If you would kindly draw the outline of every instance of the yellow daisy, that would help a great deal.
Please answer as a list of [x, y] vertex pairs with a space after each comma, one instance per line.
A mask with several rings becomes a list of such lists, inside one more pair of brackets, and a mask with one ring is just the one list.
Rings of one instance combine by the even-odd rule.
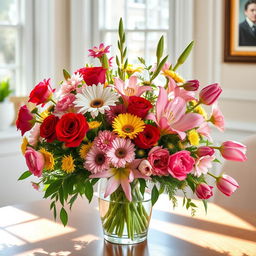
[[119, 136], [123, 138], [129, 137], [130, 139], [134, 139], [138, 134], [139, 133], [143, 131], [145, 127], [145, 124], [142, 119], [136, 116], [129, 113], [124, 113], [126, 114], [119, 114], [114, 120], [112, 125], [114, 129], [113, 131], [117, 133], [118, 133]]
[[85, 159], [87, 155], [87, 154], [91, 148], [93, 144], [94, 143], [89, 142], [88, 144], [84, 144], [80, 147], [79, 154], [82, 159]]
[[24, 155], [27, 148], [28, 142], [27, 138], [25, 137], [24, 136], [21, 146], [21, 150], [23, 155]]
[[75, 166], [73, 157], [71, 156], [73, 155], [67, 155], [69, 156], [64, 156], [62, 159], [62, 164], [61, 166], [62, 170], [68, 173], [70, 173], [74, 172], [76, 166]]
[[41, 148], [39, 151], [43, 154], [45, 161], [44, 169], [52, 171], [50, 170], [54, 170], [54, 161], [55, 163], [54, 159], [53, 154], [48, 151], [45, 148]]
[[88, 122], [89, 128], [90, 129], [95, 129], [101, 126], [102, 122], [94, 121], [90, 121], [92, 122]]
[[198, 133], [193, 129], [194, 130], [190, 130], [188, 133], [188, 139], [191, 145], [195, 146], [199, 145], [200, 138]]
[[167, 76], [171, 77], [176, 83], [184, 83], [185, 81], [179, 74], [171, 70], [166, 69], [166, 70], [163, 71], [164, 75]]

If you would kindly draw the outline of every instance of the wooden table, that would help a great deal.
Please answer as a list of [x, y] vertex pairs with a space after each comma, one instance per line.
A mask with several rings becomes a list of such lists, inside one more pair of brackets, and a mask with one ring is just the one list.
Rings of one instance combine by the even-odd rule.
[[122, 246], [116, 245], [106, 242], [102, 239], [102, 232], [97, 205], [96, 199], [89, 205], [85, 199], [79, 199], [75, 204], [71, 212], [68, 226], [65, 229], [60, 223], [53, 220], [52, 214], [49, 210], [49, 201], [44, 200], [22, 205], [9, 206], [0, 208], [0, 255], [6, 256], [10, 255], [21, 256], [42, 256], [46, 255], [59, 256], [74, 255], [103, 256], [135, 255], [142, 256], [146, 255], [155, 256], [168, 256], [172, 255], [177, 256], [191, 256], [195, 255], [212, 256], [216, 255], [237, 256], [256, 256], [256, 213], [246, 213], [235, 211], [231, 211], [211, 203], [208, 208], [208, 213], [206, 216], [200, 202], [198, 202], [199, 207], [196, 217], [191, 217], [189, 212], [182, 208], [182, 204], [174, 210], [165, 196], [162, 196], [154, 207], [147, 241], [133, 246], [129, 245]]

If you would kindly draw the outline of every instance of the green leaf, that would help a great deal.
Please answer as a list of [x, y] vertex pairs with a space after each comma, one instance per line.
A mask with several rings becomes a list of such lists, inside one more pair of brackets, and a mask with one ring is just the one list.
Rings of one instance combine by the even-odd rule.
[[152, 76], [150, 80], [151, 83], [156, 77], [157, 77], [161, 70], [168, 58], [168, 54], [160, 63], [155, 71]]
[[64, 205], [64, 195], [63, 188], [64, 187], [60, 186], [59, 191], [59, 199], [62, 205], [63, 207]]
[[217, 159], [214, 159], [213, 162], [216, 162], [221, 164], [221, 161]]
[[186, 197], [184, 197], [183, 200], [183, 208], [186, 202]]
[[71, 77], [68, 71], [64, 69], [63, 68], [63, 73], [65, 80], [67, 80]]
[[207, 213], [207, 209], [208, 207], [207, 202], [208, 204], [207, 200], [202, 200], [205, 210], [206, 215]]
[[145, 179], [139, 179], [140, 187], [140, 191], [143, 196], [145, 191], [146, 186], [146, 182]]
[[103, 54], [102, 59], [102, 64], [103, 68], [104, 68], [108, 69], [109, 67], [108, 59], [106, 54]]
[[62, 180], [58, 180], [49, 185], [45, 192], [44, 198], [47, 198], [48, 197], [57, 191], [58, 191], [60, 186], [61, 186]]
[[182, 53], [179, 58], [178, 57], [177, 64], [175, 66], [173, 70], [175, 71], [177, 68], [179, 66], [185, 62], [191, 51], [194, 45], [194, 41], [192, 41], [186, 48]]
[[54, 219], [56, 220], [57, 215], [56, 206], [54, 204], [53, 208], [54, 214]]
[[50, 206], [50, 211], [55, 205], [55, 201], [53, 201]]
[[19, 178], [18, 180], [23, 180], [27, 178], [33, 174], [29, 171], [25, 171]]
[[159, 193], [157, 187], [156, 188], [155, 184], [152, 190], [151, 197], [152, 206], [157, 202], [159, 195]]
[[77, 198], [78, 196], [78, 194], [75, 194], [70, 200], [69, 202], [70, 206], [70, 210], [72, 208], [73, 204]]
[[91, 202], [93, 195], [93, 187], [92, 185], [88, 180], [85, 184], [85, 188], [84, 193], [87, 198], [89, 202]]
[[68, 221], [68, 216], [66, 210], [62, 207], [60, 212], [60, 216], [61, 222], [62, 222], [65, 227]]
[[120, 40], [122, 40], [124, 32], [123, 22], [122, 18], [120, 18], [119, 23], [119, 27], [118, 31]]
[[159, 62], [163, 54], [164, 46], [164, 38], [162, 35], [158, 43], [157, 48], [156, 54], [157, 58], [157, 64], [159, 64]]

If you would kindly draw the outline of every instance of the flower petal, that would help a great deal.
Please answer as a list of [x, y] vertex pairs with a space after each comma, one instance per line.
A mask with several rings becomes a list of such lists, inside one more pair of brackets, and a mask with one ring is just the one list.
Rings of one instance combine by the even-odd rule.
[[126, 196], [126, 198], [130, 201], [132, 201], [131, 190], [130, 184], [128, 180], [129, 179], [121, 179], [121, 185]]
[[120, 180], [116, 179], [115, 177], [111, 177], [108, 181], [107, 187], [104, 195], [105, 198], [109, 196], [111, 194], [118, 188], [120, 184]]

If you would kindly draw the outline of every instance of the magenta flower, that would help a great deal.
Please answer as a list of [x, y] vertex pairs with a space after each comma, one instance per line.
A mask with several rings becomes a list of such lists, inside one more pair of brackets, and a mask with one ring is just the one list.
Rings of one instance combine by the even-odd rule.
[[17, 130], [21, 130], [21, 132], [22, 136], [23, 136], [25, 132], [29, 131], [34, 126], [35, 122], [35, 120], [33, 116], [29, 110], [26, 105], [23, 105], [19, 110], [18, 117], [16, 121], [16, 124]]
[[115, 168], [123, 168], [125, 167], [127, 163], [131, 163], [135, 158], [135, 151], [134, 144], [129, 139], [119, 138], [118, 137], [114, 139], [112, 143], [112, 148], [106, 153], [111, 162]]
[[93, 48], [88, 50], [89, 52], [89, 56], [93, 57], [94, 58], [100, 58], [105, 54], [109, 53], [109, 50], [110, 46], [105, 46], [104, 43], [101, 43], [99, 46], [99, 47], [94, 46]]
[[196, 152], [197, 156], [201, 157], [204, 156], [212, 156], [215, 152], [216, 151], [212, 148], [207, 146], [202, 146], [198, 148]]
[[109, 178], [106, 190], [104, 195], [105, 199], [107, 197], [115, 191], [117, 190], [120, 184], [126, 196], [126, 198], [130, 201], [132, 201], [131, 190], [131, 188], [130, 183], [136, 178], [150, 179], [150, 178], [144, 175], [137, 170], [138, 166], [141, 161], [141, 159], [135, 159], [132, 163], [128, 164], [125, 168], [111, 168], [108, 170], [104, 172], [90, 175], [89, 178]]
[[141, 96], [145, 91], [149, 91], [153, 89], [149, 86], [141, 86], [138, 84], [137, 83], [137, 77], [135, 76], [131, 76], [128, 80], [124, 81], [118, 78], [114, 78], [114, 87], [122, 97], [125, 105], [126, 107], [128, 104], [129, 96]]
[[217, 83], [206, 86], [202, 89], [199, 94], [199, 101], [204, 104], [207, 105], [211, 105], [217, 100], [220, 95], [222, 91], [222, 90], [218, 84]]
[[28, 166], [30, 172], [36, 176], [39, 177], [43, 174], [42, 173], [45, 162], [43, 154], [37, 151], [32, 148], [28, 147], [26, 151], [24, 156], [25, 156], [27, 166]]
[[110, 106], [110, 109], [106, 111], [106, 115], [109, 122], [112, 123], [115, 118], [120, 114], [126, 113], [127, 112], [125, 106], [123, 104], [119, 104], [115, 106]]
[[210, 116], [210, 121], [221, 131], [223, 132], [225, 128], [225, 124], [224, 117], [217, 104], [216, 102], [214, 105], [213, 103], [211, 118]]
[[156, 115], [152, 113], [147, 116], [147, 118], [153, 121], [157, 124], [160, 129], [162, 135], [166, 134], [177, 133], [182, 140], [186, 137], [185, 131], [192, 129], [196, 127], [200, 126], [204, 119], [202, 115], [195, 113], [186, 113], [186, 101], [180, 97], [176, 97], [171, 101], [168, 100], [168, 96], [166, 90], [160, 86], [159, 96], [156, 105]]
[[194, 176], [198, 177], [202, 175], [203, 174], [207, 174], [209, 168], [210, 169], [212, 166], [212, 162], [215, 158], [215, 157], [207, 155], [205, 156], [203, 156], [197, 159], [196, 160], [193, 172]]
[[199, 81], [197, 80], [189, 80], [185, 82], [182, 86], [186, 91], [197, 91], [199, 87]]
[[218, 178], [216, 184], [217, 184], [217, 188], [223, 193], [228, 196], [232, 196], [231, 195], [239, 186], [235, 179], [227, 175], [223, 174], [222, 176]]
[[246, 153], [246, 146], [240, 143], [233, 141], [227, 141], [223, 143], [222, 144], [220, 148], [220, 152], [223, 157], [228, 160], [242, 162], [247, 160]]
[[85, 169], [86, 169], [92, 173], [99, 173], [105, 171], [109, 168], [109, 160], [105, 152], [104, 152], [97, 147], [95, 146], [93, 146], [88, 153], [85, 160], [84, 165]]
[[201, 183], [196, 186], [196, 194], [199, 199], [207, 199], [211, 197], [212, 195], [213, 197], [213, 193], [212, 191], [213, 187], [208, 185], [204, 183]]

